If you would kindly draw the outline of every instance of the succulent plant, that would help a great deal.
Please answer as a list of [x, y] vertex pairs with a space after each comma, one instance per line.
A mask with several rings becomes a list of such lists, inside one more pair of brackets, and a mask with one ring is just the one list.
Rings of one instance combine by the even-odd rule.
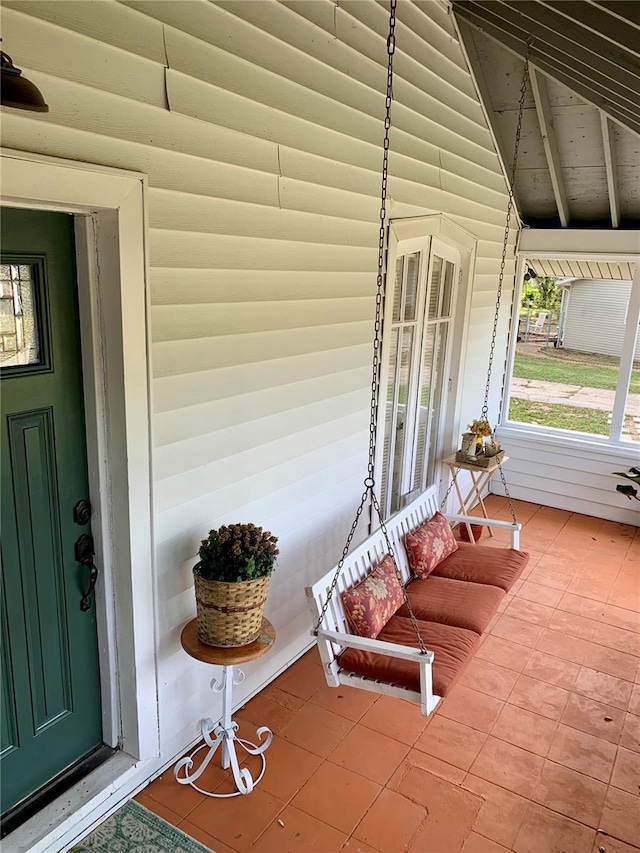
[[199, 552], [200, 560], [193, 569], [203, 579], [234, 583], [251, 580], [271, 574], [275, 566], [276, 558], [279, 553], [276, 536], [251, 523], [239, 523], [224, 526], [210, 531], [208, 537], [202, 540]]

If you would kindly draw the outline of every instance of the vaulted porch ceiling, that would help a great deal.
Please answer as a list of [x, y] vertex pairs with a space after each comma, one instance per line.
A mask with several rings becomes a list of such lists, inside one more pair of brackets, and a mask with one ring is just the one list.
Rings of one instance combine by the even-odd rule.
[[525, 106], [519, 162], [514, 186], [517, 208], [526, 225], [548, 227], [637, 227], [640, 221], [640, 14], [637, 4], [624, 2], [589, 2], [585, 0], [522, 0], [516, 3], [499, 0], [453, 0], [453, 7], [464, 44], [507, 170], [511, 169], [521, 81], [528, 40], [531, 40], [530, 77]]

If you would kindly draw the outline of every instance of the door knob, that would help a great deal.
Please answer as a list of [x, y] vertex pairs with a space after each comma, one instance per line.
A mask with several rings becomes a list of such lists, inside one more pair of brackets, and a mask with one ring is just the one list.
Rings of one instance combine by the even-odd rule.
[[91, 504], [88, 500], [82, 499], [73, 507], [73, 514], [74, 522], [79, 525], [83, 526], [89, 522], [92, 512]]
[[80, 602], [80, 609], [84, 612], [88, 611], [91, 606], [91, 596], [98, 578], [98, 570], [93, 561], [95, 553], [93, 539], [89, 534], [82, 534], [75, 543], [75, 557], [77, 562], [85, 566], [89, 569], [89, 585]]

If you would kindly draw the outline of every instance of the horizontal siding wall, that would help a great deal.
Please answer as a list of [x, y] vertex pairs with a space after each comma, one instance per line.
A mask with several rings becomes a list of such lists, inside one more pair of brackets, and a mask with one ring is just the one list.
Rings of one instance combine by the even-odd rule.
[[[624, 483], [624, 479], [614, 476], [613, 471], [627, 472], [631, 466], [638, 464], [638, 445], [630, 442], [628, 448], [614, 448], [598, 449], [586, 442], [575, 439], [570, 442], [550, 436], [540, 436], [522, 429], [505, 427], [498, 430], [498, 438], [508, 446], [509, 462], [505, 469], [511, 495], [515, 498], [636, 526], [640, 526], [640, 505], [616, 491], [616, 485]], [[504, 490], [497, 477], [491, 482], [491, 491], [504, 495]]]
[[[567, 349], [616, 356], [621, 355], [632, 283], [628, 281], [604, 280], [589, 280], [577, 282], [571, 286], [569, 306], [566, 315], [563, 339], [563, 346]], [[640, 361], [640, 336], [639, 334], [634, 354], [635, 359]]]
[[[387, 9], [373, 0], [281, 2], [169, 2], [7, 0], [3, 5], [3, 38], [15, 61], [42, 90], [51, 109], [47, 115], [3, 112], [2, 144], [15, 149], [143, 172], [148, 175], [156, 547], [161, 733], [163, 751], [168, 758], [196, 735], [194, 721], [204, 712], [215, 717], [206, 672], [181, 652], [180, 627], [195, 613], [191, 573], [199, 541], [213, 525], [250, 519], [280, 536], [281, 556], [269, 596], [268, 613], [279, 633], [275, 652], [251, 667], [237, 700], [258, 689], [310, 643], [303, 588], [337, 562], [361, 489], [365, 470], [386, 54]], [[497, 156], [445, 6], [404, 1], [399, 4], [390, 170], [391, 216], [405, 217], [444, 213], [479, 239], [468, 332], [462, 427], [481, 408], [507, 199]], [[497, 352], [504, 350], [509, 319], [513, 265], [509, 257]], [[491, 392], [494, 412], [501, 393], [501, 368]]]

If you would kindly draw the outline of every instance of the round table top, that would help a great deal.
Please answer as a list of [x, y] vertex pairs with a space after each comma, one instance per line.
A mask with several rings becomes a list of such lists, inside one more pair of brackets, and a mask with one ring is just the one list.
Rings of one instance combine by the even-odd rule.
[[185, 651], [192, 657], [204, 663], [226, 666], [249, 662], [266, 654], [271, 648], [275, 642], [276, 634], [274, 627], [267, 619], [263, 618], [258, 638], [252, 643], [237, 647], [216, 647], [205, 644], [199, 640], [197, 632], [197, 618], [193, 618], [183, 629], [181, 635], [181, 643]]

